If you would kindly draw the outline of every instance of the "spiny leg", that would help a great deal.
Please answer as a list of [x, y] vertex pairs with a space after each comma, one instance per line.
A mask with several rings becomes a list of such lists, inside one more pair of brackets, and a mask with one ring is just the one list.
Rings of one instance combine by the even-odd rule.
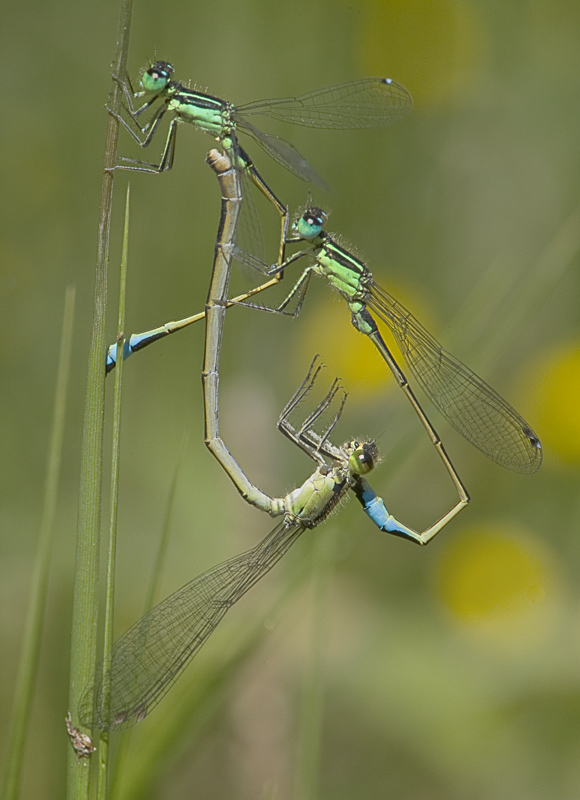
[[[109, 114], [115, 118], [129, 133], [138, 144], [142, 147], [147, 147], [153, 138], [161, 120], [168, 110], [167, 101], [156, 96], [135, 111], [123, 104], [125, 110], [139, 133], [132, 128], [122, 115], [115, 112], [107, 105], [105, 107]], [[140, 125], [137, 117], [151, 106], [155, 101], [160, 101], [161, 105], [156, 110], [149, 120], [146, 121], [144, 125]]]
[[[273, 307], [252, 303], [237, 301], [237, 304], [261, 311], [272, 313], [280, 314], [294, 318], [298, 316], [302, 309], [314, 267], [309, 266], [303, 272], [288, 294], [277, 307]], [[293, 300], [296, 300], [296, 306], [290, 311], [286, 310], [288, 306]], [[240, 257], [244, 262], [253, 265], [253, 260], [249, 260], [245, 257]]]
[[341, 416], [348, 396], [346, 392], [343, 392], [341, 403], [339, 408], [335, 415], [321, 436], [318, 448], [320, 450], [324, 448], [328, 451], [329, 447], [331, 452], [335, 449], [333, 443], [328, 441], [330, 435], [336, 426]]
[[[331, 404], [336, 396], [340, 388], [339, 379], [335, 378], [328, 392], [315, 409], [307, 416], [298, 430], [298, 434], [300, 435], [310, 430], [318, 419], [324, 414]], [[339, 411], [339, 417], [344, 403], [343, 402]], [[333, 428], [336, 423], [333, 420], [334, 424], [331, 423]], [[328, 435], [326, 432], [326, 439]]]
[[338, 379], [335, 379], [326, 395], [297, 428], [289, 422], [289, 416], [303, 400], [312, 388], [322, 368], [320, 356], [316, 355], [311, 364], [305, 379], [287, 404], [281, 414], [277, 424], [280, 431], [320, 463], [325, 463], [322, 453], [334, 459], [340, 456], [339, 449], [326, 440], [336, 425], [342, 413], [346, 399], [346, 393], [343, 394], [339, 408], [322, 434], [318, 434], [313, 428], [314, 423], [328, 410], [334, 401], [340, 389]]
[[306, 377], [286, 405], [280, 415], [278, 423], [278, 427], [285, 421], [296, 407], [304, 398], [312, 388], [319, 374], [323, 367], [321, 356], [317, 354], [313, 359], [309, 367]]
[[125, 108], [135, 123], [140, 129], [142, 133], [145, 132], [137, 122], [137, 117], [139, 116], [161, 98], [158, 94], [153, 95], [150, 99], [146, 101], [140, 106], [135, 108], [133, 101], [141, 98], [145, 96], [145, 91], [135, 91], [128, 73], [125, 80], [121, 79], [118, 75], [114, 74], [110, 75], [122, 91], [125, 99]]
[[[144, 172], [154, 174], [160, 174], [173, 168], [177, 130], [179, 118], [174, 117], [170, 123], [167, 137], [160, 161], [158, 164], [123, 156], [119, 158], [122, 163], [116, 164], [115, 169]], [[110, 114], [118, 120], [133, 137], [140, 147], [144, 148], [149, 146], [156, 132], [158, 126], [168, 107], [163, 106], [156, 114], [152, 125], [144, 139], [140, 139], [124, 119], [107, 108]]]

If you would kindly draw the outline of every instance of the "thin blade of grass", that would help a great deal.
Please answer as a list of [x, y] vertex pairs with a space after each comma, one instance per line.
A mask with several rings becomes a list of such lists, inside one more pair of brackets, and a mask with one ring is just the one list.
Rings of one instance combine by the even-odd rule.
[[[106, 140], [101, 202], [99, 216], [92, 330], [83, 429], [79, 502], [79, 512], [76, 547], [74, 589], [70, 655], [69, 708], [75, 716], [83, 688], [89, 681], [95, 667], [97, 644], [98, 584], [103, 460], [105, 361], [104, 363], [107, 280], [113, 183], [113, 170], [116, 160], [118, 122], [110, 114]], [[70, 800], [88, 799], [90, 770], [78, 760], [72, 746], [68, 752], [67, 779], [67, 795]], [[125, 75], [126, 69], [133, 1], [121, 0], [114, 71], [119, 75]], [[109, 102], [114, 111], [120, 108], [121, 91], [113, 80]]]
[[[129, 228], [130, 185], [127, 185], [124, 232], [120, 276], [119, 305], [117, 333], [117, 346], [112, 435], [110, 502], [110, 512], [104, 629], [103, 654], [103, 702], [107, 708], [110, 688], [107, 673], [107, 659], [113, 647], [114, 629], [114, 610], [119, 497], [121, 413], [122, 387], [124, 360], [124, 337]], [[109, 732], [101, 732], [99, 746], [99, 764], [96, 800], [105, 800], [107, 793], [107, 783], [109, 759]]]
[[47, 462], [41, 521], [39, 530], [28, 612], [26, 621], [14, 696], [14, 702], [9, 737], [7, 763], [2, 792], [2, 800], [15, 800], [19, 794], [23, 755], [38, 664], [46, 600], [46, 594], [54, 530], [54, 523], [64, 437], [67, 395], [69, 384], [75, 298], [75, 289], [71, 285], [66, 290], [50, 440]]

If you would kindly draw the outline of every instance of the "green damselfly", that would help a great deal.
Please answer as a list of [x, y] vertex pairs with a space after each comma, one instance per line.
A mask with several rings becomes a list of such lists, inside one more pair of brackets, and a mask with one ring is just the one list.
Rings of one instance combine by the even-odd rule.
[[[128, 82], [116, 78], [124, 93], [127, 111], [137, 130], [133, 129], [122, 116], [114, 115], [142, 147], [149, 147], [166, 112], [172, 117], [159, 164], [123, 158], [120, 168], [158, 173], [171, 169], [173, 165], [178, 124], [188, 123], [209, 134], [218, 141], [236, 168], [251, 181], [276, 209], [281, 217], [282, 232], [279, 257], [281, 262], [287, 221], [287, 209], [260, 175], [250, 157], [237, 141], [237, 133], [243, 133], [250, 137], [272, 158], [296, 176], [325, 188], [324, 182], [292, 144], [282, 138], [258, 129], [249, 119], [259, 115], [292, 124], [321, 129], [360, 129], [380, 127], [398, 120], [412, 109], [412, 98], [408, 91], [390, 78], [367, 78], [329, 87], [298, 96], [257, 101], [238, 106], [173, 80], [174, 66], [167, 61], [156, 61], [141, 76], [141, 90], [135, 93]], [[141, 126], [139, 117], [152, 107], [153, 115]], [[146, 98], [145, 102], [136, 108], [133, 101]]]
[[[321, 208], [309, 206], [297, 219], [292, 228], [293, 235], [287, 242], [307, 242], [309, 247], [290, 256], [283, 264], [266, 271], [272, 275], [304, 257], [311, 260], [285, 299], [276, 309], [252, 305], [254, 308], [297, 315], [301, 309], [312, 274], [326, 278], [345, 300], [349, 308], [353, 326], [371, 339], [388, 365], [428, 431], [434, 445], [439, 449], [440, 440], [418, 402], [397, 362], [381, 336], [371, 312], [388, 326], [413, 376], [442, 414], [459, 433], [496, 463], [515, 472], [530, 474], [538, 470], [542, 460], [542, 450], [539, 438], [519, 413], [480, 377], [444, 348], [396, 298], [377, 284], [364, 262], [340, 244], [335, 237], [323, 230], [328, 216]], [[249, 256], [244, 256], [245, 261], [262, 270], [264, 265]], [[452, 475], [456, 475], [446, 455], [442, 455]], [[293, 301], [297, 304], [290, 313], [286, 310]]]
[[[276, 501], [277, 514], [284, 517], [258, 545], [250, 550], [204, 572], [153, 608], [117, 641], [105, 663], [97, 667], [94, 680], [84, 691], [79, 708], [79, 720], [84, 726], [112, 731], [127, 728], [144, 719], [163, 697], [216, 628], [229, 609], [274, 566], [305, 531], [314, 529], [323, 522], [352, 490], [368, 516], [381, 531], [402, 537], [421, 545], [427, 544], [466, 504], [460, 503], [426, 531], [420, 534], [393, 518], [364, 478], [378, 463], [378, 449], [374, 441], [351, 440], [338, 447], [332, 444], [329, 437], [340, 417], [345, 400], [336, 379], [324, 398], [298, 428], [292, 425], [288, 418], [313, 386], [322, 366], [315, 357], [306, 378], [284, 409], [278, 421], [278, 428], [319, 464], [317, 469], [300, 487]], [[313, 426], [327, 412], [333, 418], [320, 435]], [[333, 415], [331, 410], [337, 403], [339, 408]]]
[[[310, 127], [332, 129], [362, 129], [386, 125], [404, 116], [412, 107], [412, 98], [405, 88], [388, 78], [369, 78], [338, 85], [296, 97], [259, 101], [237, 107], [216, 97], [194, 90], [172, 80], [174, 69], [168, 62], [158, 61], [145, 71], [141, 79], [142, 90], [135, 93], [127, 82], [119, 81], [124, 93], [130, 119], [138, 126], [137, 134], [122, 116], [114, 115], [142, 147], [149, 147], [164, 115], [169, 112], [172, 118], [160, 162], [156, 164], [124, 158], [118, 168], [158, 173], [171, 169], [173, 165], [178, 123], [189, 123], [217, 139], [241, 174], [249, 178], [274, 206], [283, 218], [279, 263], [282, 259], [287, 223], [287, 210], [259, 174], [250, 158], [237, 141], [236, 132], [242, 132], [254, 139], [272, 158], [302, 179], [319, 184], [323, 183], [307, 162], [290, 143], [279, 137], [264, 133], [249, 122], [248, 117], [259, 114], [294, 124]], [[124, 358], [152, 343], [203, 318], [201, 313], [129, 337], [125, 343]], [[229, 302], [241, 302], [278, 282], [278, 272], [275, 278]], [[116, 344], [107, 350], [107, 373], [115, 367]], [[154, 114], [142, 127], [139, 123], [139, 116], [153, 106]], [[133, 101], [149, 95], [149, 99], [135, 109]]]
[[[298, 96], [257, 101], [238, 106], [211, 95], [197, 91], [173, 80], [174, 68], [168, 61], [157, 61], [143, 73], [141, 80], [142, 91], [133, 92], [129, 83], [119, 81], [124, 93], [130, 118], [137, 126], [139, 133], [135, 132], [121, 116], [117, 118], [143, 148], [150, 144], [164, 115], [168, 112], [172, 115], [168, 134], [159, 164], [123, 159], [136, 166], [126, 168], [160, 172], [171, 169], [173, 165], [178, 123], [190, 123], [214, 137], [224, 148], [236, 168], [247, 172], [252, 181], [281, 212], [285, 210], [255, 168], [250, 158], [237, 142], [237, 132], [243, 133], [255, 140], [266, 153], [291, 172], [304, 180], [320, 184], [321, 180], [300, 153], [286, 140], [259, 130], [249, 121], [249, 117], [261, 115], [293, 124], [320, 129], [360, 129], [380, 127], [398, 120], [412, 108], [412, 99], [408, 91], [390, 78], [366, 78], [329, 87]], [[143, 126], [139, 125], [138, 117], [153, 106], [154, 114]], [[135, 108], [132, 101], [151, 95], [141, 106]]]
[[[236, 303], [267, 311], [296, 315], [300, 312], [312, 273], [324, 277], [345, 299], [350, 309], [353, 325], [372, 340], [410, 401], [442, 458], [461, 496], [465, 491], [441, 444], [440, 439], [421, 407], [406, 378], [380, 334], [370, 312], [374, 313], [389, 327], [412, 374], [432, 401], [455, 429], [492, 460], [506, 468], [522, 474], [532, 474], [541, 466], [542, 450], [540, 440], [531, 427], [515, 409], [479, 376], [443, 347], [395, 297], [378, 285], [364, 263], [323, 229], [328, 216], [322, 209], [310, 206], [296, 219], [288, 242], [306, 242], [309, 246], [291, 256], [280, 265], [269, 268], [257, 258], [236, 249], [235, 257], [261, 272], [274, 276], [302, 258], [312, 259], [285, 299], [275, 308], [246, 303], [244, 298], [229, 299], [228, 304]], [[129, 355], [138, 349], [142, 340], [146, 345], [167, 333], [180, 330], [203, 315], [199, 314], [168, 324], [172, 329], [165, 332], [165, 327], [135, 335], [125, 346]], [[113, 369], [116, 345], [112, 345], [107, 354], [107, 369]], [[286, 310], [294, 299], [296, 306], [291, 312]], [[132, 340], [138, 345], [131, 348]]]
[[[239, 187], [239, 172], [232, 167], [229, 158], [213, 149], [208, 155], [207, 161], [216, 173], [221, 190], [222, 206], [215, 251], [214, 264], [205, 312], [141, 335], [148, 343], [157, 339], [160, 331], [162, 336], [179, 329], [204, 316], [206, 320], [206, 336], [202, 377], [204, 396], [205, 428], [205, 443], [229, 476], [243, 498], [252, 505], [274, 516], [280, 512], [275, 501], [251, 482], [230, 452], [219, 433], [219, 369], [222, 335], [226, 308], [237, 301], [227, 299], [227, 292], [232, 260], [235, 256], [242, 260], [246, 258], [235, 247], [235, 233], [242, 199]], [[416, 400], [411, 390], [407, 386], [407, 393], [427, 430], [458, 492], [461, 508], [469, 502], [469, 495], [452, 464], [437, 434]], [[248, 259], [249, 265], [262, 270], [267, 268], [254, 257]], [[115, 365], [116, 349], [109, 348], [107, 364]], [[129, 350], [125, 341], [124, 352]]]

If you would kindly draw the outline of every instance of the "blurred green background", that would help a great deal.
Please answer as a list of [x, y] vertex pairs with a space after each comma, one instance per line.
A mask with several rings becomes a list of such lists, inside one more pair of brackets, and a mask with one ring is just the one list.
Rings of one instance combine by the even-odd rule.
[[[119, 797], [294, 798], [300, 750], [318, 751], [318, 798], [351, 799], [577, 798], [580, 793], [579, 395], [580, 361], [578, 246], [580, 239], [580, 5], [565, 0], [462, 2], [458, 0], [368, 0], [357, 2], [151, 3], [135, 5], [129, 68], [133, 77], [154, 57], [172, 60], [177, 78], [237, 103], [298, 93], [367, 75], [391, 76], [411, 90], [415, 103], [411, 116], [381, 131], [325, 132], [264, 122], [262, 128], [291, 139], [332, 187], [313, 198], [333, 211], [329, 226], [366, 259], [377, 280], [409, 306], [445, 345], [487, 378], [530, 422], [544, 442], [544, 466], [532, 478], [509, 474], [468, 446], [431, 408], [434, 421], [472, 496], [472, 504], [426, 551], [378, 534], [354, 502], [301, 543], [231, 614], [165, 702], [135, 731]], [[107, 98], [117, 21], [117, 5], [62, 2], [7, 6], [0, 35], [5, 75], [1, 129], [2, 421], [0, 577], [0, 753], [4, 751], [37, 533], [65, 286], [76, 285], [77, 303], [70, 406], [44, 639], [29, 738], [22, 797], [61, 798], [64, 790], [69, 633], [80, 451]], [[350, 398], [336, 437], [378, 436], [384, 460], [372, 483], [397, 517], [422, 530], [455, 502], [452, 488], [416, 419], [369, 343], [352, 329], [342, 302], [316, 281], [298, 321], [235, 308], [226, 319], [221, 387], [222, 435], [251, 478], [270, 494], [281, 495], [308, 476], [313, 466], [275, 430], [275, 420], [317, 351], [325, 357], [325, 381], [339, 374]], [[199, 325], [132, 358], [125, 369], [118, 606], [118, 632], [139, 617], [184, 431], [191, 434], [175, 502], [162, 597], [207, 567], [254, 545], [271, 524], [244, 504], [203, 445], [200, 371], [204, 331]], [[161, 177], [133, 174], [127, 329], [142, 330], [201, 309], [205, 300], [219, 210], [219, 191], [203, 159], [212, 141], [193, 129], [181, 128], [174, 171]], [[307, 188], [247, 142], [258, 168], [292, 210], [305, 201]], [[109, 332], [114, 339], [118, 259], [126, 173], [116, 176]], [[320, 680], [323, 704], [319, 744], [301, 732], [304, 688]], [[276, 229], [276, 216], [258, 200], [265, 230]], [[119, 153], [141, 155], [121, 131]], [[309, 569], [316, 562], [323, 589], [315, 591]], [[255, 278], [240, 273], [232, 288], [244, 288]], [[199, 692], [204, 698], [198, 713], [187, 711]]]

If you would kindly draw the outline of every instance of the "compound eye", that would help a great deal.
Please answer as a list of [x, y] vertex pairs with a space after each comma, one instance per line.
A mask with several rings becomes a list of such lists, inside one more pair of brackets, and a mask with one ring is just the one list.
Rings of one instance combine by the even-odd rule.
[[144, 90], [148, 92], [157, 93], [163, 91], [169, 81], [170, 77], [173, 72], [173, 68], [167, 62], [157, 62], [144, 73], [141, 82]]
[[355, 447], [349, 459], [351, 467], [356, 474], [361, 475], [367, 474], [375, 468], [378, 457], [377, 445], [373, 442], [366, 442], [362, 444], [353, 441], [352, 445]]
[[309, 207], [294, 224], [294, 229], [300, 237], [306, 240], [310, 240], [314, 239], [320, 235], [327, 219], [327, 215], [322, 209], [315, 207]]
[[363, 446], [357, 453], [358, 460], [360, 467], [360, 471], [364, 474], [372, 470], [374, 465], [374, 462], [370, 453]]

